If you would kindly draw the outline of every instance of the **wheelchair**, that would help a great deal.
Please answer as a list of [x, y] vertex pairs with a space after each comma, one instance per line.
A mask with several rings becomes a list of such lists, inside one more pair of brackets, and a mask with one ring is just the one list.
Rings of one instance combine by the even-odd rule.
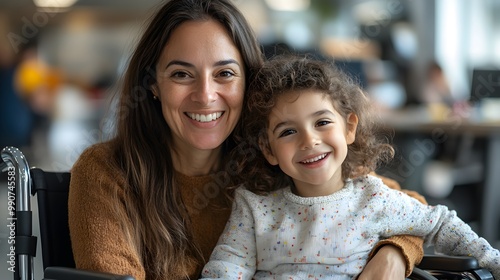
[[[15, 184], [8, 183], [9, 190], [16, 193], [9, 193], [9, 202], [17, 223], [15, 235], [16, 240], [15, 261], [17, 268], [13, 274], [14, 280], [34, 280], [34, 258], [36, 254], [37, 237], [32, 235], [31, 196], [37, 196], [42, 254], [42, 262], [44, 273], [42, 280], [136, 280], [131, 275], [117, 275], [76, 269], [72, 253], [68, 224], [68, 199], [69, 185], [71, 174], [67, 172], [47, 172], [39, 168], [30, 168], [26, 159], [20, 150], [14, 147], [5, 147], [1, 152], [0, 170], [8, 173], [8, 182], [15, 182]], [[420, 264], [414, 270], [408, 279], [432, 280], [441, 279], [494, 279], [491, 273], [486, 269], [479, 267], [477, 260], [470, 257], [457, 257], [437, 255], [426, 255]], [[11, 197], [16, 200], [10, 203]]]

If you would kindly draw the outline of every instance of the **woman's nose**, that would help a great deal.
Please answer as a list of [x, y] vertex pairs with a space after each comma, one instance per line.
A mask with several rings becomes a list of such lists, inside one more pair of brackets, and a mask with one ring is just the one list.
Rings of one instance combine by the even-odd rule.
[[309, 149], [313, 149], [313, 148], [321, 143], [321, 139], [320, 138], [316, 133], [312, 132], [303, 132], [302, 135], [301, 149], [305, 150]]
[[197, 83], [197, 85], [194, 91], [191, 96], [192, 100], [199, 103], [203, 105], [207, 105], [214, 102], [217, 98], [217, 85], [215, 81], [210, 77], [204, 77], [206, 78], [201, 78]]

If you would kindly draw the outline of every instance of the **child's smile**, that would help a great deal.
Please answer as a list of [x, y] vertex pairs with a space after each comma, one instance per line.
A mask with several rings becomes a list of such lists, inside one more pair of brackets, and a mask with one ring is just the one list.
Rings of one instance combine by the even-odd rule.
[[317, 156], [312, 157], [299, 162], [307, 167], [313, 168], [320, 165], [330, 154], [331, 153], [324, 153]]

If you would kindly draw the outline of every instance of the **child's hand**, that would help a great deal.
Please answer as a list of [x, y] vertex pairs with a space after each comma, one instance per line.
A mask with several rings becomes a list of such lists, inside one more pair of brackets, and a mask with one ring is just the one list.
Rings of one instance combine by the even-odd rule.
[[386, 245], [381, 247], [378, 251], [373, 257], [366, 265], [364, 269], [357, 279], [360, 280], [376, 279], [397, 280], [405, 279], [405, 275], [406, 265], [405, 259], [400, 249], [394, 246], [390, 245]]

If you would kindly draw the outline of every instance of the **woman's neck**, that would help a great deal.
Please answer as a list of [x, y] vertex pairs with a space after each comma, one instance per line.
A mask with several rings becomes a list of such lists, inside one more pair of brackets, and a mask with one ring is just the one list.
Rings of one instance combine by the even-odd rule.
[[173, 160], [173, 164], [176, 171], [188, 176], [198, 176], [207, 175], [217, 170], [220, 167], [221, 151], [220, 147], [212, 150], [198, 150], [194, 149], [188, 150], [173, 149], [172, 156]]

